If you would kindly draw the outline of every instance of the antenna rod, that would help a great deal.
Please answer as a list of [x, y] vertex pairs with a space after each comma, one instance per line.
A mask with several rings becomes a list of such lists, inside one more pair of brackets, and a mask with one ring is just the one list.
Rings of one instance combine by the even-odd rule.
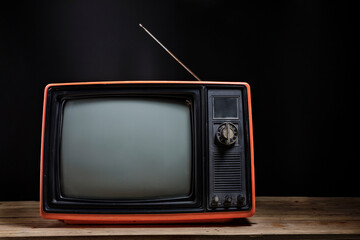
[[158, 40], [141, 24], [138, 25], [145, 30], [157, 43], [173, 57], [178, 63], [182, 66], [195, 78], [199, 81], [200, 81], [202, 80], [198, 77], [187, 67], [174, 55]]

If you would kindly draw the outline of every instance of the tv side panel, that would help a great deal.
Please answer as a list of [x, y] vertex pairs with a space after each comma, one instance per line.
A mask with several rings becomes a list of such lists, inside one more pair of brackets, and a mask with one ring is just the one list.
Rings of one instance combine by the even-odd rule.
[[207, 98], [208, 106], [208, 141], [209, 181], [208, 208], [211, 211], [225, 211], [250, 210], [252, 206], [251, 169], [251, 161], [249, 131], [249, 114], [247, 106], [247, 93], [245, 88], [212, 88], [208, 90]]

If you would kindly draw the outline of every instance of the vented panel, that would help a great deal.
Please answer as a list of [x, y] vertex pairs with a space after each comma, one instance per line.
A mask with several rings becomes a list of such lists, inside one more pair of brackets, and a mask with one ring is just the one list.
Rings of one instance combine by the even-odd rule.
[[241, 192], [241, 153], [213, 153], [214, 165], [214, 192]]

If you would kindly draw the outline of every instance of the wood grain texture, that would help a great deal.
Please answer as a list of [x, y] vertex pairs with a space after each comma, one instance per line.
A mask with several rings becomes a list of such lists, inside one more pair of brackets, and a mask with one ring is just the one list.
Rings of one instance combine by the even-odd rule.
[[199, 239], [289, 239], [360, 239], [360, 198], [331, 198], [287, 197], [257, 197], [257, 207], [255, 216], [247, 219], [240, 219], [224, 224], [182, 224], [159, 225], [69, 225], [56, 220], [44, 220], [39, 217], [39, 203], [34, 201], [28, 202], [0, 202], [0, 238], [40, 238], [44, 239], [56, 237], [63, 239], [89, 239], [93, 238], [116, 239], [122, 238], [127, 239], [148, 239], [152, 238], [163, 239], [182, 239], [186, 238]]

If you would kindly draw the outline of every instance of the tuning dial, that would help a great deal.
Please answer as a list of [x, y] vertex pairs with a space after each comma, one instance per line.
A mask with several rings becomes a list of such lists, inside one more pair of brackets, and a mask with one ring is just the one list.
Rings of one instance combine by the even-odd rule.
[[216, 135], [217, 140], [222, 144], [227, 145], [231, 145], [235, 143], [238, 136], [238, 131], [236, 127], [233, 123], [227, 122], [225, 122], [220, 125], [217, 130]]

